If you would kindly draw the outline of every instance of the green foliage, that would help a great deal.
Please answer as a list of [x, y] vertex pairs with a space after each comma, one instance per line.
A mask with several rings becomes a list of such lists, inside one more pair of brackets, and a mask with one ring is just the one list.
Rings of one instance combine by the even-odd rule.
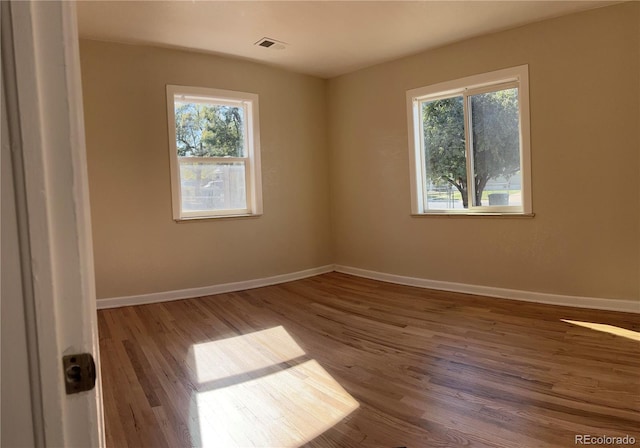
[[422, 111], [427, 175], [431, 181], [438, 185], [445, 181], [456, 187], [462, 195], [465, 208], [467, 204], [467, 181], [465, 147], [463, 97], [461, 96], [424, 103]]
[[176, 103], [175, 108], [176, 132], [176, 139], [178, 156], [209, 157], [243, 157], [244, 142], [243, 137], [243, 108], [217, 105], [207, 105], [191, 103]]
[[[471, 96], [471, 105], [474, 166], [473, 171], [477, 206], [482, 204], [483, 192], [488, 180], [500, 177], [509, 178], [520, 169], [517, 89], [509, 89]], [[468, 191], [466, 165], [463, 97], [459, 96], [423, 103], [422, 110], [427, 176], [435, 185], [452, 184], [461, 193], [464, 207], [468, 207]]]

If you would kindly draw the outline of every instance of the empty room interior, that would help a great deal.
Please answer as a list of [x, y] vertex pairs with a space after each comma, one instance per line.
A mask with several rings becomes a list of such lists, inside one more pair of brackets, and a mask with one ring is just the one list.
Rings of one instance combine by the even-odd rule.
[[81, 72], [100, 345], [100, 363], [107, 447], [509, 447], [630, 446], [640, 439], [640, 2], [101, 2], [77, 3]]

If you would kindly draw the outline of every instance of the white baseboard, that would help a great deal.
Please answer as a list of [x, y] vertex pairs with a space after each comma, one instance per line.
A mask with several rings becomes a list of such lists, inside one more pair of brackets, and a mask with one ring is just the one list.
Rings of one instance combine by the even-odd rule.
[[101, 309], [114, 308], [126, 306], [147, 304], [161, 302], [200, 297], [211, 295], [251, 289], [261, 287], [288, 282], [305, 278], [330, 272], [334, 270], [333, 264], [296, 272], [269, 277], [237, 282], [195, 288], [137, 295], [120, 297], [101, 299], [97, 300], [97, 308]]
[[334, 265], [334, 271], [343, 273], [391, 283], [440, 290], [464, 293], [547, 304], [614, 311], [640, 313], [640, 301], [562, 295], [501, 288], [432, 280], [396, 275], [339, 265]]
[[556, 305], [625, 312], [640, 313], [640, 301], [563, 295], [509, 289], [450, 282], [425, 279], [391, 274], [340, 265], [327, 265], [319, 267], [270, 277], [203, 287], [130, 296], [101, 299], [97, 300], [97, 308], [102, 309], [186, 299], [250, 289], [293, 281], [334, 271], [361, 277], [392, 283], [417, 287], [524, 301]]

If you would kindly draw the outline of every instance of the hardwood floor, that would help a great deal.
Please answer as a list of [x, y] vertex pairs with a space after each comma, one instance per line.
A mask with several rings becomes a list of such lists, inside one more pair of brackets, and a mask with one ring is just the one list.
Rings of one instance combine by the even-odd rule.
[[[203, 298], [99, 311], [102, 374], [108, 447], [252, 446], [367, 447], [575, 447], [575, 435], [633, 436], [640, 444], [640, 315], [551, 306], [406, 287], [334, 273], [285, 284]], [[607, 325], [594, 328], [582, 326], [593, 323]]]

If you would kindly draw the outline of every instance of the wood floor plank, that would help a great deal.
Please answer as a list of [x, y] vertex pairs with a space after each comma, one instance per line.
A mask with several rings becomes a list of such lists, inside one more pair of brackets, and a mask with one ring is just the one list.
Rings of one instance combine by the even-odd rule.
[[359, 447], [573, 447], [575, 434], [640, 437], [640, 315], [554, 306], [400, 286], [336, 273], [331, 273], [280, 285], [194, 299], [98, 311], [107, 442], [108, 447], [256, 446]]

